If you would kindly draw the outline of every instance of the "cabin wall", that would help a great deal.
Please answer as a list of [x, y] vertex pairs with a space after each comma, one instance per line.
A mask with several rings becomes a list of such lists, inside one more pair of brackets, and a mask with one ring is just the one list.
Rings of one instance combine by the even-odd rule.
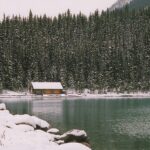
[[43, 90], [43, 94], [62, 94], [62, 90], [58, 89], [53, 90], [55, 89], [50, 89], [48, 90]]
[[42, 95], [46, 94], [44, 95], [57, 94], [61, 94], [64, 92], [60, 89], [55, 89], [57, 90], [51, 89], [39, 89], [41, 90], [37, 89], [32, 89], [31, 92], [33, 94]]
[[37, 90], [33, 89], [32, 92], [32, 94], [41, 95], [43, 95], [43, 91], [41, 90], [39, 90], [35, 89]]

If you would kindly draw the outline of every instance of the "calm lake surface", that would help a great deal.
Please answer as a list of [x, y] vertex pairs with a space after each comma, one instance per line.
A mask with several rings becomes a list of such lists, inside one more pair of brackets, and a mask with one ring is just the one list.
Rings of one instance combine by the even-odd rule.
[[150, 99], [121, 99], [113, 100], [109, 99], [101, 100], [90, 99], [86, 100], [82, 99], [83, 100], [69, 100], [49, 99], [37, 100], [29, 101], [25, 99], [18, 100], [12, 101], [0, 100], [0, 102], [4, 101], [8, 109], [14, 114], [23, 114], [27, 113], [33, 115], [35, 115], [49, 122], [53, 126], [60, 129], [63, 132], [75, 128], [80, 129], [84, 129], [88, 134], [93, 150], [150, 150]]

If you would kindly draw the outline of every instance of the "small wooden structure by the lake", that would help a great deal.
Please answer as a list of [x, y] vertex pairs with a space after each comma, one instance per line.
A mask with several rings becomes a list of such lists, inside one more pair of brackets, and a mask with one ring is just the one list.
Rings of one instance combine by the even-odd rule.
[[63, 88], [60, 82], [31, 82], [29, 89], [31, 94], [44, 95], [58, 94], [62, 94], [63, 92]]

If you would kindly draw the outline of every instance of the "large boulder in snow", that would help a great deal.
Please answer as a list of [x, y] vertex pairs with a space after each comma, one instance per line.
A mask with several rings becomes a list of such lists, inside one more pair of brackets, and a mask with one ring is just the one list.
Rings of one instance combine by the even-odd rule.
[[85, 143], [89, 143], [87, 135], [85, 131], [83, 130], [74, 129], [70, 131], [69, 131], [58, 137], [55, 137], [59, 140], [64, 140], [65, 143], [72, 142]]
[[34, 131], [34, 128], [32, 126], [23, 124], [18, 125], [14, 126], [14, 130], [15, 129], [19, 131], [25, 132]]
[[22, 115], [14, 115], [14, 120], [16, 125], [24, 124], [32, 126], [34, 128], [36, 128], [36, 124], [34, 120], [32, 119], [30, 115], [26, 114]]
[[46, 131], [51, 127], [49, 123], [44, 120], [41, 119], [35, 116], [31, 116], [31, 117], [34, 121], [36, 125], [36, 129], [40, 129]]
[[0, 110], [6, 110], [6, 105], [3, 103], [1, 103], [0, 106]]
[[49, 123], [37, 117], [28, 115], [29, 114], [26, 114], [22, 115], [14, 115], [14, 120], [16, 125], [23, 124], [29, 125], [36, 129], [41, 129], [46, 130], [50, 127]]

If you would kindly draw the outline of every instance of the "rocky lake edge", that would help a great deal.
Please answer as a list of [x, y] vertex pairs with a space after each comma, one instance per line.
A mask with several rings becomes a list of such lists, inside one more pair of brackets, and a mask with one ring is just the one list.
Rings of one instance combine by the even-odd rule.
[[76, 150], [91, 150], [88, 137], [86, 132], [84, 130], [74, 129], [62, 134], [61, 135], [59, 129], [57, 129], [53, 127], [47, 122], [35, 116], [31, 116], [27, 114], [21, 115], [16, 114], [16, 115], [11, 114], [6, 108], [6, 106], [4, 103], [0, 103], [0, 149], [3, 150], [21, 150], [19, 149], [26, 150], [34, 149], [37, 150], [71, 150], [69, 149]]

